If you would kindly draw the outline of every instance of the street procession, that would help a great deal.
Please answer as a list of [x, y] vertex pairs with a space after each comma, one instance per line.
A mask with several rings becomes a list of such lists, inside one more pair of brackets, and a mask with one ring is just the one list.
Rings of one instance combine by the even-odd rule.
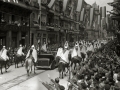
[[0, 90], [120, 90], [120, 22], [120, 0], [0, 0]]

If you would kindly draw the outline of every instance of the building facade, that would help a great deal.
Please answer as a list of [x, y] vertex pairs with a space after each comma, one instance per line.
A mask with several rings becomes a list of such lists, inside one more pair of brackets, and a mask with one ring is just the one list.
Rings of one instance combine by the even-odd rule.
[[8, 49], [10, 47], [15, 48], [19, 46], [21, 43], [23, 46], [27, 45], [27, 47], [30, 43], [30, 15], [32, 12], [33, 8], [34, 8], [36, 7], [32, 6], [32, 3], [26, 0], [0, 0], [0, 44], [1, 46], [5, 45]]

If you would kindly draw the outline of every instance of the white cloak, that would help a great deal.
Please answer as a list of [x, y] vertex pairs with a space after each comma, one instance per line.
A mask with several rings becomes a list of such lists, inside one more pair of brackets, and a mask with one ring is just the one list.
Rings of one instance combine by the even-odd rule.
[[[69, 56], [69, 50], [66, 50], [65, 53], [61, 53], [61, 59], [65, 61], [67, 63], [69, 63], [68, 54]], [[61, 62], [61, 61], [60, 60], [60, 62]]]
[[61, 57], [61, 55], [63, 52], [63, 48], [58, 48], [58, 50], [56, 56], [57, 58], [57, 56]]
[[[34, 48], [32, 54], [32, 55], [35, 61], [36, 63], [37, 61], [37, 52]], [[27, 59], [30, 53], [30, 50], [29, 50], [26, 56]]]
[[1, 55], [1, 56], [4, 60], [5, 61], [9, 60], [9, 57], [7, 55], [7, 51], [8, 50], [4, 49]]
[[22, 52], [22, 50], [23, 48], [21, 46], [17, 52], [17, 54], [21, 56], [25, 54]]

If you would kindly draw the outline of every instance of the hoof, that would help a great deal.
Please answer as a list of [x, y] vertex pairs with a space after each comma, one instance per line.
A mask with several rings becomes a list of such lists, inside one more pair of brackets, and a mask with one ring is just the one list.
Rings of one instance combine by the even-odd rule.
[[6, 71], [7, 73], [7, 70]]
[[3, 74], [2, 72], [1, 74]]

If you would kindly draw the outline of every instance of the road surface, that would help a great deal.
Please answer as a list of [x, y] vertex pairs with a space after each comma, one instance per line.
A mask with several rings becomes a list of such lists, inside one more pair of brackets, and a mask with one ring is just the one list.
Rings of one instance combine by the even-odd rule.
[[[40, 78], [45, 82], [50, 82], [50, 81], [47, 75], [49, 74], [50, 75], [52, 79], [56, 79], [54, 78], [59, 77], [59, 73], [58, 73], [57, 69], [51, 70], [42, 70], [40, 69], [36, 70], [36, 74], [35, 74], [32, 72], [30, 76], [27, 76], [26, 71], [24, 67], [15, 68], [14, 65], [12, 66], [8, 69], [8, 72], [4, 72], [5, 70], [3, 69], [3, 74], [4, 75], [0, 74], [0, 90], [47, 90], [41, 83], [38, 79]], [[67, 88], [67, 81], [68, 77], [64, 78], [66, 79], [60, 79], [60, 84], [63, 85]]]

